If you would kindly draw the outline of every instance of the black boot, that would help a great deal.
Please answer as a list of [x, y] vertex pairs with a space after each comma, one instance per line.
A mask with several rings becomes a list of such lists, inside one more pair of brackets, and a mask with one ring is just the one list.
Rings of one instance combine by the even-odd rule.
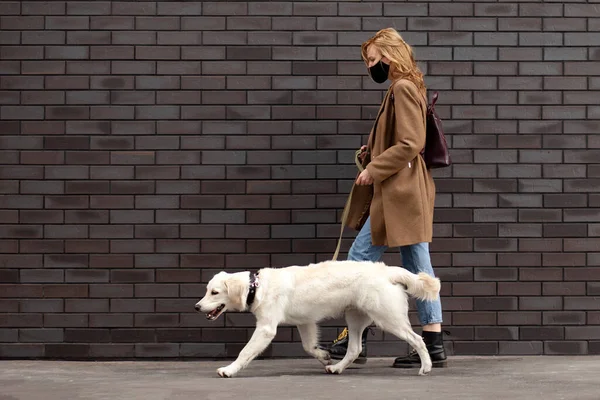
[[[422, 336], [432, 361], [432, 367], [447, 367], [447, 359], [444, 348], [443, 339], [443, 333], [450, 334], [446, 331], [442, 332], [431, 332], [423, 331]], [[414, 349], [406, 356], [396, 358], [392, 367], [399, 368], [416, 368], [421, 366], [421, 361], [418, 354]]]
[[[349, 338], [348, 334], [348, 330], [346, 327], [338, 337], [330, 346], [322, 346], [321, 348], [329, 352], [332, 359], [339, 360], [343, 359], [347, 351], [348, 342]], [[358, 357], [354, 362], [358, 364], [365, 364], [367, 361], [367, 335], [370, 329], [368, 327], [363, 331], [362, 338], [362, 350]]]

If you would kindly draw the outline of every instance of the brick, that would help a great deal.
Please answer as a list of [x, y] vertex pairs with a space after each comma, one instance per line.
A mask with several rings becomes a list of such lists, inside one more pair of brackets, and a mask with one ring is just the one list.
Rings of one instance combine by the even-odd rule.
[[[180, 17], [162, 16], [153, 17], [139, 16], [135, 16], [135, 28], [139, 30], [168, 30], [168, 31], [180, 29]], [[131, 28], [120, 28], [123, 29], [133, 29]], [[118, 18], [117, 16], [112, 18]]]
[[[110, 32], [98, 31], [68, 31], [66, 37], [66, 44], [72, 45], [81, 44], [99, 45], [100, 44], [110, 44], [111, 38]], [[62, 40], [59, 44], [64, 44], [64, 35]], [[52, 44], [51, 42], [46, 44]]]
[[562, 251], [562, 241], [559, 239], [519, 239], [519, 247], [521, 251], [528, 251], [526, 252], [535, 251]]
[[78, 359], [85, 358], [89, 356], [90, 344], [45, 344], [45, 356], [49, 358], [74, 359]]
[[43, 119], [44, 111], [43, 107], [35, 106], [2, 106], [0, 109], [0, 115], [2, 119], [9, 119], [30, 120]]
[[[543, 312], [543, 321], [544, 325], [584, 325], [586, 320], [584, 312], [555, 311], [551, 312]], [[567, 332], [566, 331], [566, 335], [569, 336]]]
[[543, 342], [539, 341], [518, 341], [520, 342], [513, 341], [503, 342], [498, 342], [499, 348], [499, 355], [543, 355]]
[[560, 340], [565, 338], [564, 328], [560, 327], [520, 327], [520, 338], [526, 340]]
[[518, 34], [513, 32], [507, 32], [509, 33], [501, 32], [491, 33], [481, 32], [477, 32], [474, 36], [474, 45], [499, 46], [515, 46], [518, 44], [519, 38]]
[[[571, 48], [567, 49], [563, 48], [556, 48], [548, 47], [544, 49], [544, 60], [586, 60], [588, 55], [587, 49], [583, 48]], [[561, 53], [561, 49], [566, 50]]]
[[64, 282], [64, 276], [63, 271], [59, 270], [41, 270], [30, 269], [26, 270], [20, 270], [20, 277], [19, 281], [23, 283], [47, 283]]
[[[21, 70], [23, 74], [35, 74], [39, 75], [43, 74], [47, 75], [58, 74], [65, 74], [65, 62], [61, 61], [23, 61]], [[36, 103], [39, 104], [44, 104], [42, 103]]]
[[84, 313], [109, 312], [109, 299], [67, 299], [63, 302], [65, 302], [64, 311], [70, 313]]
[[288, 2], [271, 2], [259, 1], [257, 2], [253, 2], [248, 4], [247, 10], [249, 15], [292, 15], [292, 4]]
[[517, 297], [475, 297], [474, 300], [474, 310], [478, 311], [481, 310], [485, 311], [494, 310], [517, 310]]
[[453, 254], [452, 265], [455, 266], [496, 266], [496, 258], [495, 254], [490, 253], [486, 254], [463, 253], [461, 254]]
[[53, 327], [88, 327], [88, 314], [46, 314], [45, 319], [45, 325]]
[[3, 342], [18, 342], [19, 332], [17, 329], [0, 329], [0, 341]]
[[162, 327], [177, 326], [179, 317], [177, 314], [161, 314], [157, 313], [151, 314], [145, 314], [139, 313], [135, 315], [135, 327]]
[[561, 310], [563, 306], [563, 299], [560, 297], [555, 297], [546, 296], [542, 297], [519, 297], [519, 310]]
[[475, 327], [475, 340], [515, 340], [519, 338], [519, 328], [515, 327]]
[[38, 358], [44, 356], [44, 344], [22, 344], [12, 343], [10, 344], [4, 344], [0, 345], [0, 355], [4, 358], [15, 358], [19, 359], [26, 358]]
[[89, 326], [93, 328], [100, 328], [123, 327], [129, 327], [133, 326], [133, 315], [131, 314], [119, 313], [121, 314], [114, 313], [110, 314], [94, 314], [90, 315], [90, 322]]
[[413, 31], [450, 31], [452, 23], [450, 17], [440, 17], [436, 18], [428, 17], [416, 17], [408, 19], [408, 30]]
[[179, 47], [175, 46], [136, 46], [135, 51], [135, 58], [139, 60], [175, 60], [180, 58], [180, 51]]
[[490, 4], [475, 4], [474, 12], [476, 16], [516, 16], [518, 13], [518, 4], [508, 4], [488, 5]]
[[548, 224], [544, 225], [543, 232], [544, 237], [581, 237], [587, 235], [587, 227], [582, 224]]
[[133, 1], [117, 1], [112, 4], [112, 14], [117, 15], [152, 15], [156, 14], [156, 3], [152, 2], [143, 2], [137, 3]]
[[[380, 4], [367, 4], [345, 3], [340, 3], [338, 9], [338, 15], [343, 16], [377, 16], [382, 15], [382, 10], [383, 6]], [[388, 15], [394, 15], [392, 11], [392, 14], [385, 14]], [[386, 12], [389, 12], [389, 6]]]
[[546, 19], [538, 18], [531, 18], [522, 17], [518, 18], [498, 18], [498, 29], [501, 31], [542, 31], [542, 21]]
[[125, 297], [133, 297], [133, 285], [127, 284], [91, 284], [89, 289], [90, 293], [90, 297], [96, 297], [105, 298], [116, 297], [120, 298]]
[[474, 275], [474, 279], [477, 281], [512, 281], [517, 280], [517, 269], [504, 267], [498, 268], [490, 268], [476, 268]]
[[530, 295], [537, 296], [541, 295], [541, 284], [536, 282], [510, 282], [512, 283], [498, 282], [498, 295], [505, 296], [519, 296], [523, 295], [526, 296]]
[[497, 31], [497, 21], [495, 18], [491, 18], [475, 17], [477, 18], [467, 17], [462, 18], [458, 17], [454, 17], [452, 22], [454, 31]]
[[107, 329], [65, 329], [64, 334], [65, 342], [88, 342], [103, 343], [110, 342], [110, 331]]
[[3, 16], [4, 15], [18, 15], [20, 14], [21, 6], [20, 2], [14, 1], [10, 2], [5, 2], [1, 5], [0, 6], [0, 10]]
[[70, 15], [105, 15], [110, 14], [111, 6], [110, 1], [97, 1], [93, 3], [86, 1], [68, 1], [66, 7], [66, 13]]
[[[49, 16], [44, 19], [46, 20], [45, 27], [46, 29], [55, 30], [86, 30], [90, 28], [89, 20], [87, 16]], [[93, 28], [93, 22], [92, 24], [92, 30]]]
[[[414, 51], [418, 55], [419, 59], [423, 61], [444, 60], [452, 60], [452, 52], [450, 48], [442, 47], [441, 46], [435, 47], [416, 47], [415, 45]], [[461, 46], [460, 50], [456, 52], [456, 54], [460, 53], [460, 55], [456, 56], [456, 60], [461, 60], [474, 59], [470, 57], [479, 57], [479, 56], [472, 54], [470, 50], [466, 50], [467, 48]], [[350, 60], [353, 59], [352, 55], [353, 53], [348, 49], [347, 55], [344, 59]], [[368, 85], [373, 85], [372, 81], [366, 80], [368, 83]], [[483, 49], [482, 53], [486, 53], [487, 51]]]
[[584, 341], [545, 341], [544, 344], [544, 354], [554, 355], [577, 354], [586, 354], [588, 342]]
[[588, 327], [565, 327], [565, 340], [579, 340], [583, 339], [586, 340], [595, 339], [599, 339], [600, 337], [598, 333], [598, 328], [590, 326]]
[[317, 17], [317, 30], [322, 31], [332, 30], [335, 31], [353, 31], [360, 30], [361, 26], [361, 22], [360, 18], [356, 17], [329, 17], [325, 16], [323, 17]]
[[51, 328], [47, 329], [19, 329], [19, 341], [26, 343], [34, 343], [38, 342], [45, 343], [58, 342], [62, 342], [64, 337], [62, 329], [56, 329]]
[[462, 325], [494, 325], [496, 320], [496, 313], [492, 312], [476, 312], [473, 311], [469, 312], [453, 312], [453, 325], [461, 326]]
[[0, 17], [0, 23], [4, 30], [37, 30], [44, 29], [44, 16], [14, 16], [10, 17], [8, 15]]
[[539, 91], [520, 91], [519, 94], [519, 103], [524, 104], [560, 104], [561, 102], [562, 96], [561, 92]]

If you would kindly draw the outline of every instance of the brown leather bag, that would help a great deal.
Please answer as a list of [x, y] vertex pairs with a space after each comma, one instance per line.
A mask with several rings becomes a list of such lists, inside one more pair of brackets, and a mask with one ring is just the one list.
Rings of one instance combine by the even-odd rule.
[[442, 122], [435, 110], [435, 104], [437, 101], [439, 96], [438, 92], [434, 92], [432, 102], [428, 105], [426, 115], [426, 141], [425, 148], [420, 152], [428, 169], [433, 169], [447, 167], [452, 164], [445, 136], [443, 131]]

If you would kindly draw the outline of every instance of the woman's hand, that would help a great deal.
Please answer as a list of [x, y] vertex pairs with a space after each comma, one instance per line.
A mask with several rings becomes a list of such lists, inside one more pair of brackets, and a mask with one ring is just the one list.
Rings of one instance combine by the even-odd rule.
[[361, 146], [359, 155], [358, 156], [359, 160], [362, 162], [363, 162], [365, 157], [367, 153], [367, 147], [368, 146], [364, 145], [362, 146]]
[[359, 176], [356, 181], [357, 186], [358, 185], [369, 185], [373, 183], [373, 178], [367, 169], [364, 169]]

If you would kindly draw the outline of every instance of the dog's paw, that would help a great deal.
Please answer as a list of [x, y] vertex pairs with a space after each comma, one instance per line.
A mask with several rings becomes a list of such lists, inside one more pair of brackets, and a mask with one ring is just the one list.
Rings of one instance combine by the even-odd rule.
[[422, 376], [427, 375], [430, 373], [432, 368], [431, 365], [422, 365], [422, 366], [419, 371], [418, 375]]
[[342, 370], [341, 369], [336, 367], [336, 365], [327, 365], [325, 368], [326, 372], [330, 374], [341, 374]]
[[217, 368], [217, 372], [220, 377], [226, 378], [230, 378], [236, 375], [236, 371], [230, 367], [223, 367], [218, 369]]
[[330, 359], [319, 359], [319, 361], [323, 364], [321, 365], [328, 366], [332, 364], [332, 360]]
[[332, 363], [330, 354], [326, 351], [322, 350], [318, 350], [315, 355], [319, 362], [320, 362], [325, 366], [329, 365]]

